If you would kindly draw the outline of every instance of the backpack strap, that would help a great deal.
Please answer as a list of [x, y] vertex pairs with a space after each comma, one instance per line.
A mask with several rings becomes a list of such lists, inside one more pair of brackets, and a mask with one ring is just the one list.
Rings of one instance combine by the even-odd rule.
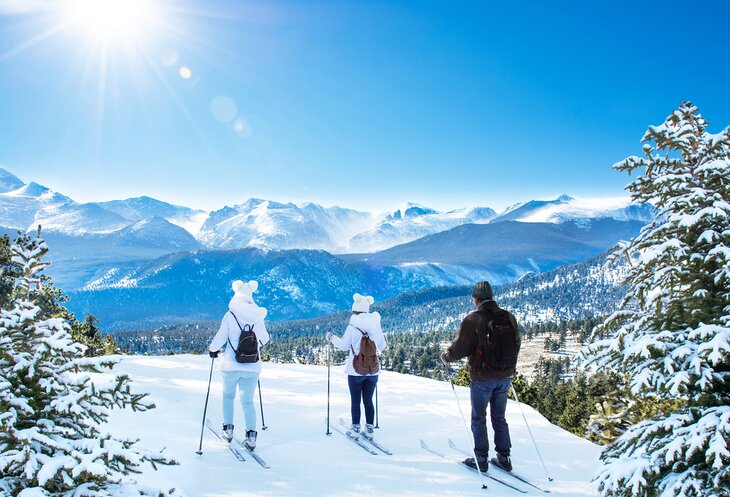
[[[229, 310], [229, 312], [234, 318], [242, 334], [244, 331], [244, 329], [233, 312]], [[237, 351], [237, 348], [233, 346], [230, 340], [230, 339], [229, 335], [227, 338], [228, 342], [231, 346], [234, 351]], [[249, 326], [251, 331], [253, 331], [254, 326], [247, 323], [246, 326]]]
[[[351, 326], [357, 330], [361, 333], [363, 337], [369, 337], [368, 333], [363, 331], [363, 330], [358, 327], [351, 324], [348, 325]], [[354, 356], [355, 354], [355, 353], [353, 345], [351, 343], [351, 349]]]

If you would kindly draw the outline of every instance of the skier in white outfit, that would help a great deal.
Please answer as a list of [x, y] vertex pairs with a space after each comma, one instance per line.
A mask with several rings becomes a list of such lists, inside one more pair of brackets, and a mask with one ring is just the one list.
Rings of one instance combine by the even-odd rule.
[[214, 358], [223, 350], [223, 356], [220, 368], [223, 381], [222, 409], [223, 413], [223, 437], [230, 441], [233, 436], [234, 427], [233, 420], [235, 394], [237, 387], [245, 421], [246, 437], [244, 445], [251, 450], [255, 449], [257, 434], [257, 415], [253, 399], [261, 369], [260, 353], [253, 357], [252, 362], [242, 363], [236, 360], [236, 350], [243, 330], [251, 326], [258, 342], [255, 351], [270, 340], [264, 321], [267, 310], [258, 306], [253, 300], [252, 293], [257, 290], [259, 284], [255, 281], [244, 282], [236, 279], [232, 285], [234, 295], [229, 304], [229, 311], [224, 315], [219, 329], [209, 346], [209, 355]]
[[[353, 358], [360, 353], [361, 340], [365, 332], [374, 343], [377, 351], [381, 351], [388, 347], [381, 326], [381, 315], [377, 312], [370, 312], [370, 306], [374, 301], [373, 297], [360, 295], [356, 293], [353, 297], [352, 315], [349, 323], [342, 337], [327, 332], [327, 339], [331, 341], [334, 346], [341, 350], [350, 350], [345, 370], [348, 377], [348, 382], [351, 398], [351, 412], [352, 424], [349, 432], [351, 436], [357, 437], [361, 434], [367, 438], [372, 439], [374, 434], [373, 430], [374, 416], [373, 396], [378, 381], [379, 369], [371, 374], [358, 374], [353, 365]], [[365, 409], [366, 425], [361, 431], [361, 400]]]

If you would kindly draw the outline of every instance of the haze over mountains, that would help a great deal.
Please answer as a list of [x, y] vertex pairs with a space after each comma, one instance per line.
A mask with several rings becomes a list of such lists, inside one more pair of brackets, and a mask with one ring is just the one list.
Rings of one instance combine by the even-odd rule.
[[[35, 182], [26, 183], [5, 169], [0, 168], [0, 226], [8, 230], [34, 230], [40, 223], [47, 234], [86, 237], [117, 235], [127, 240], [121, 243], [129, 248], [129, 258], [135, 258], [133, 237], [144, 247], [154, 246], [163, 251], [185, 250], [203, 248], [224, 250], [252, 247], [275, 250], [298, 249], [317, 249], [335, 253], [369, 253], [383, 250], [466, 224], [484, 224], [508, 221], [560, 223], [573, 220], [607, 217], [624, 220], [649, 221], [652, 215], [651, 207], [631, 205], [627, 198], [578, 200], [565, 195], [549, 201], [532, 201], [514, 206], [499, 214], [489, 207], [464, 208], [448, 212], [441, 212], [417, 204], [409, 203], [390, 213], [363, 212], [341, 207], [324, 207], [313, 203], [293, 204], [261, 199], [249, 199], [239, 204], [208, 212], [171, 204], [147, 196], [94, 203], [80, 203]], [[75, 258], [82, 258], [88, 254], [76, 253]]]

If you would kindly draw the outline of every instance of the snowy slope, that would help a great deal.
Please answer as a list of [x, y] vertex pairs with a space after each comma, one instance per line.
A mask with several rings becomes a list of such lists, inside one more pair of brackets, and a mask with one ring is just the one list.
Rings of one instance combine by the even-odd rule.
[[136, 222], [155, 217], [164, 218], [169, 222], [183, 228], [193, 235], [197, 234], [208, 215], [205, 211], [193, 209], [164, 202], [145, 196], [97, 203], [102, 208], [115, 213], [128, 220]]
[[592, 218], [594, 219], [570, 220], [560, 224], [550, 223], [524, 223], [512, 221], [484, 224], [466, 224], [373, 254], [348, 255], [342, 257], [349, 261], [365, 261], [371, 265], [396, 266], [407, 272], [420, 273], [440, 270], [455, 275], [465, 271], [468, 276], [478, 269], [487, 274], [491, 281], [502, 284], [514, 280], [528, 272], [543, 272], [567, 263], [574, 263], [597, 255], [614, 246], [617, 241], [631, 238], [638, 233], [643, 224], [639, 221], [626, 221], [609, 218]]
[[0, 193], [3, 193], [15, 190], [22, 187], [25, 183], [20, 179], [14, 175], [4, 168], [0, 167]]
[[483, 207], [456, 210], [444, 213], [413, 203], [408, 203], [393, 213], [388, 215], [374, 228], [368, 231], [359, 233], [348, 242], [347, 248], [349, 253], [371, 253], [416, 240], [422, 237], [447, 230], [468, 223], [487, 223], [496, 215], [492, 209]]
[[371, 228], [374, 224], [373, 214], [337, 207], [326, 208], [312, 203], [297, 205], [290, 203], [282, 203], [260, 199], [249, 199], [244, 203], [212, 212], [201, 228], [198, 237], [201, 242], [210, 248], [227, 249], [253, 247], [277, 249], [305, 248], [327, 250], [331, 252], [342, 252], [346, 247], [348, 240], [357, 233]]
[[[155, 471], [150, 468], [135, 477], [139, 483], [183, 490], [189, 497], [206, 496], [378, 496], [495, 496], [545, 495], [534, 489], [523, 495], [490, 481], [486, 492], [482, 489], [477, 475], [419, 448], [419, 438], [456, 461], [464, 457], [447, 447], [449, 436], [462, 446], [469, 445], [452, 390], [447, 383], [388, 372], [381, 374], [378, 391], [379, 423], [376, 438], [394, 452], [393, 456], [369, 455], [337, 433], [326, 436], [327, 368], [299, 365], [264, 364], [261, 382], [267, 431], [259, 430], [258, 452], [272, 467], [267, 471], [251, 460], [241, 464], [206, 430], [203, 441], [203, 456], [197, 455], [206, 389], [211, 360], [206, 356], [185, 355], [160, 357], [126, 356], [117, 368], [131, 375], [133, 389], [149, 392], [157, 408], [145, 413], [116, 412], [112, 417], [109, 428], [113, 433], [139, 439], [143, 447], [153, 449], [164, 447], [180, 464]], [[580, 497], [596, 495], [589, 481], [597, 468], [600, 448], [548, 423], [542, 416], [527, 406], [523, 408], [553, 482], [548, 482], [516, 404], [510, 401], [506, 412], [512, 436], [514, 469], [549, 490], [557, 497]], [[331, 368], [331, 420], [349, 416], [349, 400], [343, 366]], [[221, 420], [219, 372], [214, 372], [208, 410], [212, 418]], [[463, 410], [469, 412], [468, 388], [456, 387]], [[236, 402], [234, 422], [238, 436], [242, 427], [240, 406]]]
[[576, 198], [566, 195], [562, 195], [552, 200], [534, 200], [509, 207], [502, 213], [493, 219], [492, 222], [515, 221], [534, 223], [538, 222], [561, 223], [569, 220], [603, 218], [611, 218], [619, 220], [632, 220], [641, 221], [645, 223], [651, 221], [653, 217], [653, 208], [649, 205], [643, 205], [633, 204], [630, 197], [600, 198]]
[[0, 226], [23, 230], [35, 228], [36, 213], [43, 210], [63, 210], [73, 206], [74, 202], [69, 198], [54, 192], [39, 184], [32, 182], [22, 186], [17, 189], [0, 194]]

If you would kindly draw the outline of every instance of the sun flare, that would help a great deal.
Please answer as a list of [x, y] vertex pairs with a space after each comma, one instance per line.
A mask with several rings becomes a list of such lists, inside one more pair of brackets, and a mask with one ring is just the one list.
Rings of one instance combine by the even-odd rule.
[[149, 34], [153, 25], [158, 20], [153, 3], [149, 0], [69, 0], [65, 10], [65, 14], [72, 28], [76, 29], [95, 40], [104, 42], [113, 41], [129, 42]]

